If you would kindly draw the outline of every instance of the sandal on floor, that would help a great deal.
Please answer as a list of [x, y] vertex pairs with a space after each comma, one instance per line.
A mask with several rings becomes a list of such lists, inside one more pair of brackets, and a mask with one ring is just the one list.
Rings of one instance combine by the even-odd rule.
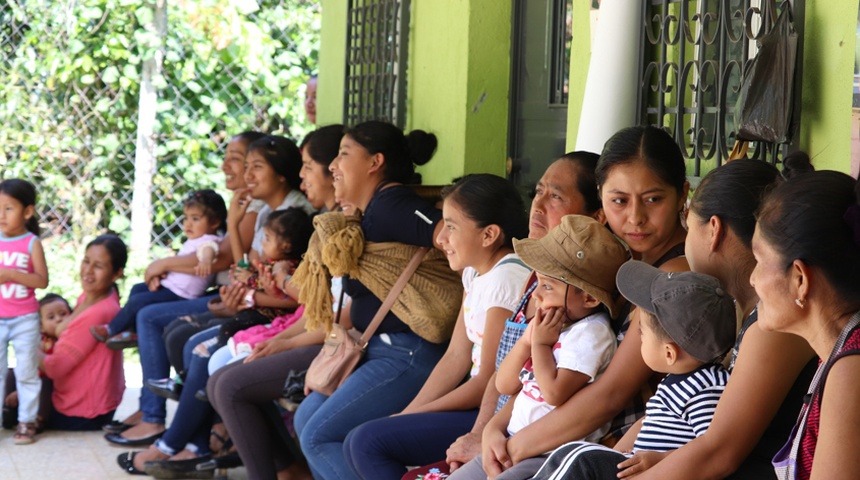
[[143, 451], [130, 451], [120, 454], [117, 458], [117, 462], [120, 467], [125, 471], [130, 474], [139, 475], [146, 475], [145, 471], [138, 470], [134, 465], [134, 459], [136, 455]]
[[31, 444], [35, 442], [36, 429], [36, 423], [18, 423], [14, 437], [14, 443], [17, 445], [22, 445]]

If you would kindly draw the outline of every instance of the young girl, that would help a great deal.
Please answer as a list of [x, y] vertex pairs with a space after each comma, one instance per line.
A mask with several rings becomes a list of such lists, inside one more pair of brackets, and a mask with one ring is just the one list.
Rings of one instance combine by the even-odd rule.
[[[18, 425], [15, 436], [15, 444], [28, 444], [34, 442], [35, 426], [39, 401], [40, 382], [38, 372], [39, 322], [39, 306], [34, 293], [35, 288], [45, 288], [48, 284], [48, 271], [41, 242], [38, 237], [39, 229], [35, 213], [36, 189], [30, 182], [19, 179], [10, 179], [0, 182], [0, 371], [6, 372], [7, 364], [7, 350], [10, 342], [15, 350], [16, 362], [15, 373], [19, 402]], [[5, 375], [0, 375], [0, 391], [4, 391]]]
[[127, 330], [133, 327], [138, 311], [147, 305], [197, 298], [212, 284], [211, 265], [217, 256], [220, 237], [216, 233], [225, 226], [226, 218], [226, 206], [221, 196], [212, 190], [202, 190], [192, 193], [183, 204], [184, 220], [183, 229], [188, 239], [183, 245], [177, 255], [183, 255], [196, 252], [198, 259], [197, 271], [198, 275], [170, 272], [162, 279], [157, 279], [150, 285], [140, 283], [133, 286], [125, 306], [109, 324], [92, 326], [91, 332], [96, 339], [102, 342], [107, 342], [110, 349], [120, 349], [136, 345], [136, 336]]
[[[507, 433], [510, 437], [565, 402], [578, 391], [599, 377], [606, 368], [616, 349], [616, 339], [609, 318], [618, 314], [615, 275], [629, 255], [623, 245], [600, 223], [590, 217], [570, 215], [563, 218], [561, 224], [540, 240], [526, 239], [515, 242], [516, 253], [536, 272], [539, 283], [533, 294], [539, 308], [523, 335], [502, 362], [496, 377], [496, 387], [500, 393], [512, 396], [513, 408], [501, 410], [507, 417], [493, 421], [507, 420]], [[482, 479], [486, 477], [480, 455], [451, 474], [452, 479]], [[543, 463], [543, 456], [523, 461], [503, 474], [504, 478], [524, 478], [529, 475], [517, 475], [518, 470], [532, 471]], [[609, 425], [608, 421], [601, 427], [585, 437], [597, 441], [608, 431]]]
[[358, 478], [399, 478], [406, 470], [406, 466], [430, 463], [459, 436], [467, 432], [475, 420], [483, 393], [495, 369], [495, 356], [505, 321], [511, 315], [519, 300], [521, 287], [531, 272], [513, 252], [512, 240], [527, 236], [528, 221], [524, 205], [514, 186], [506, 180], [489, 174], [468, 175], [444, 192], [443, 216], [444, 226], [437, 237], [452, 270], [461, 272], [465, 292], [452, 339], [446, 352], [412, 402], [397, 416], [371, 421], [353, 430], [348, 436], [344, 448], [348, 462]]
[[[51, 354], [58, 336], [56, 326], [71, 314], [71, 308], [67, 301], [61, 296], [53, 293], [49, 293], [39, 300], [39, 311], [41, 330], [40, 350], [42, 354]], [[4, 393], [3, 418], [3, 428], [10, 429], [15, 427], [18, 414], [18, 394], [16, 389], [14, 371], [9, 369]], [[43, 426], [43, 421], [47, 416], [51, 406], [50, 399], [52, 389], [52, 382], [40, 371], [41, 383], [41, 390], [37, 422], [37, 430]]]
[[[284, 284], [276, 285], [272, 280], [271, 270], [279, 267], [284, 269], [291, 275], [306, 250], [313, 228], [310, 218], [301, 208], [293, 207], [272, 212], [264, 225], [264, 232], [262, 257], [267, 260], [257, 263], [255, 273], [245, 282], [250, 292], [263, 291], [276, 298], [288, 296]], [[247, 329], [254, 328], [256, 333], [267, 332], [272, 336], [293, 324], [302, 315], [295, 312], [285, 315], [277, 309], [267, 309], [262, 306], [264, 317], [237, 316], [222, 324], [217, 341], [223, 346], [212, 355], [209, 364], [210, 374], [225, 364], [242, 358], [251, 352], [252, 345], [241, 352], [237, 350], [232, 338], [234, 334], [241, 333]], [[274, 331], [262, 325], [268, 319], [272, 321], [279, 319]], [[194, 351], [208, 355], [202, 348]], [[211, 344], [215, 345], [217, 340], [213, 339]], [[249, 339], [245, 336], [240, 342]], [[269, 337], [257, 338], [258, 341]], [[290, 321], [283, 321], [289, 317]]]

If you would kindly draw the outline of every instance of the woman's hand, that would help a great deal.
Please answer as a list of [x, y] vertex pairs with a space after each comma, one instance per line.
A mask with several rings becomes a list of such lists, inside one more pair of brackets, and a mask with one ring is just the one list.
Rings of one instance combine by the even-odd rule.
[[221, 286], [220, 293], [222, 303], [229, 308], [236, 310], [237, 312], [248, 308], [244, 302], [245, 297], [247, 293], [247, 288], [243, 285], [234, 283], [228, 286]]
[[290, 339], [273, 338], [257, 343], [254, 347], [251, 354], [244, 359], [243, 363], [247, 363], [259, 358], [263, 358], [274, 354], [289, 350], [292, 348]]
[[508, 439], [504, 433], [496, 428], [485, 428], [482, 438], [482, 465], [487, 475], [487, 479], [492, 479], [513, 466], [513, 463], [507, 449], [507, 443]]
[[238, 226], [245, 214], [252, 199], [250, 195], [250, 188], [242, 188], [234, 191], [228, 208], [227, 219], [228, 227], [238, 228]]
[[557, 343], [562, 329], [564, 325], [566, 316], [564, 311], [558, 307], [545, 310], [539, 308], [534, 318], [527, 328], [532, 328], [531, 337], [531, 345], [546, 345], [552, 347]]

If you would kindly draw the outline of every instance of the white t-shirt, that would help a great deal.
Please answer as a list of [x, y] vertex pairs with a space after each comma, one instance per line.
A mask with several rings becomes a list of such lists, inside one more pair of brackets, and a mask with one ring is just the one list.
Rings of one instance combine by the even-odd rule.
[[[590, 377], [589, 383], [593, 382], [607, 367], [616, 349], [616, 337], [610, 325], [610, 318], [604, 311], [581, 319], [561, 332], [559, 339], [553, 348], [553, 355], [559, 369], [563, 368], [582, 373]], [[538, 384], [535, 378], [531, 357], [523, 367], [519, 377], [524, 386], [516, 398], [507, 432], [512, 435], [547, 414], [555, 408], [544, 401]], [[583, 440], [596, 442], [606, 434], [611, 424], [607, 423]]]
[[[251, 248], [256, 251], [258, 255], [262, 255], [262, 243], [264, 236], [263, 227], [269, 216], [273, 211], [269, 205], [264, 205], [264, 207], [259, 211], [254, 228], [254, 237]], [[277, 207], [276, 210], [284, 210], [291, 207], [297, 207], [302, 208], [309, 216], [316, 211], [307, 199], [304, 194], [297, 190], [291, 190], [287, 195], [282, 204]]]
[[464, 298], [463, 302], [464, 320], [467, 336], [473, 344], [471, 378], [478, 374], [480, 367], [481, 349], [483, 336], [485, 328], [487, 310], [497, 307], [512, 311], [516, 309], [520, 299], [523, 286], [531, 271], [514, 253], [504, 256], [487, 274], [479, 275], [472, 267], [466, 267], [463, 272], [462, 277], [464, 289]]

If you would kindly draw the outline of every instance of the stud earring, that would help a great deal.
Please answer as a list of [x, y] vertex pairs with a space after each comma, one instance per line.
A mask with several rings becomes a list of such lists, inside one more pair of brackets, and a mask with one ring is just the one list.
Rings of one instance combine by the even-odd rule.
[[804, 308], [806, 303], [805, 301], [798, 298], [796, 298], [795, 301], [796, 305], [800, 308]]

